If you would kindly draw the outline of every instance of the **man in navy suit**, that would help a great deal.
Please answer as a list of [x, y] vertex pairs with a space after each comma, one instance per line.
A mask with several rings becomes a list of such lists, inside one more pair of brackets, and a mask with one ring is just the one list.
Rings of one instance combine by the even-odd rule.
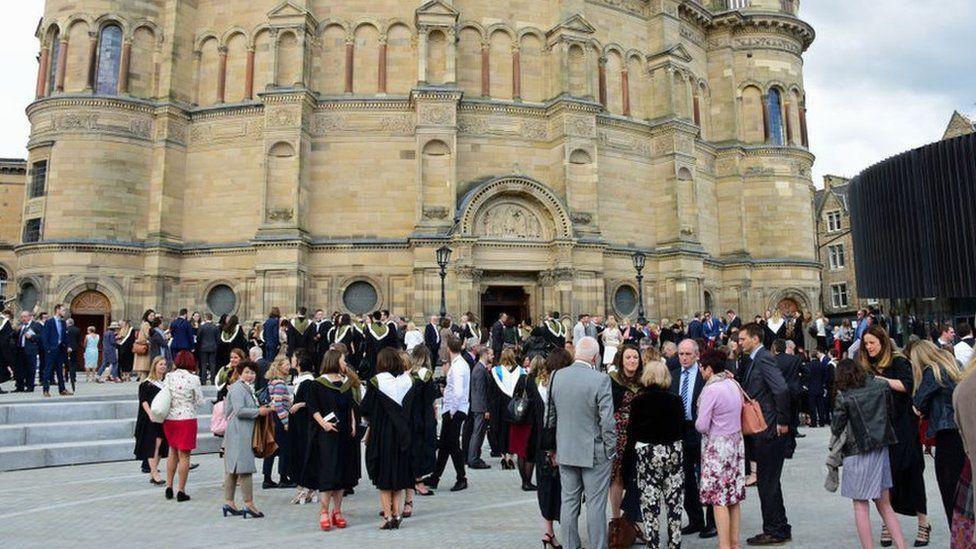
[[438, 366], [439, 351], [441, 342], [438, 316], [432, 315], [429, 320], [429, 322], [425, 328], [424, 337], [425, 344], [430, 354], [432, 367]]
[[38, 370], [38, 359], [40, 354], [43, 325], [35, 320], [29, 311], [23, 311], [20, 316], [20, 325], [17, 331], [17, 345], [19, 352], [18, 360], [19, 364], [17, 373], [16, 386], [17, 392], [34, 392], [35, 382]]
[[44, 351], [44, 369], [42, 377], [43, 393], [45, 397], [50, 397], [50, 386], [52, 376], [56, 376], [60, 395], [69, 397], [72, 393], [66, 391], [62, 366], [67, 361], [66, 328], [63, 316], [63, 304], [57, 304], [54, 308], [54, 314], [45, 321], [42, 332], [42, 339]]
[[772, 353], [763, 346], [764, 329], [757, 323], [748, 323], [739, 332], [739, 340], [742, 357], [739, 369], [739, 382], [748, 395], [760, 404], [767, 427], [766, 431], [745, 437], [747, 452], [757, 463], [757, 485], [763, 522], [763, 532], [747, 540], [748, 545], [775, 545], [791, 541], [791, 528], [786, 515], [781, 484], [781, 475], [789, 441], [791, 405], [790, 391]]
[[178, 316], [172, 321], [169, 328], [171, 337], [170, 348], [174, 357], [181, 351], [185, 350], [192, 352], [194, 348], [194, 340], [193, 329], [187, 317], [189, 311], [185, 308], [181, 308], [179, 312]]
[[697, 419], [698, 400], [705, 384], [698, 361], [699, 357], [699, 344], [691, 338], [679, 342], [677, 355], [680, 367], [671, 371], [672, 377], [671, 392], [681, 397], [685, 411], [682, 446], [683, 453], [684, 493], [684, 509], [689, 518], [689, 524], [681, 530], [682, 535], [698, 533], [700, 538], [711, 538], [717, 535], [712, 507], [708, 506], [707, 513], [703, 512], [703, 507], [700, 498], [701, 438], [694, 424]]
[[701, 312], [695, 312], [693, 319], [689, 322], [687, 332], [687, 337], [694, 340], [706, 339], [703, 325], [701, 321]]
[[811, 427], [821, 427], [830, 425], [829, 390], [831, 383], [830, 366], [828, 358], [822, 350], [817, 350], [813, 359], [808, 364], [809, 376], [807, 385]]

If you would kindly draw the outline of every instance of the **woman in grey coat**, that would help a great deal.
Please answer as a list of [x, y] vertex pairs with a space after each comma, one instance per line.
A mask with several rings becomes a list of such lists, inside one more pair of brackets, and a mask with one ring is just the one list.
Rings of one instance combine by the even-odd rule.
[[[222, 509], [224, 517], [229, 515], [259, 518], [265, 516], [254, 507], [252, 475], [257, 471], [251, 443], [256, 418], [272, 412], [269, 406], [259, 406], [255, 397], [253, 385], [258, 373], [258, 365], [251, 361], [242, 361], [237, 366], [238, 380], [230, 386], [225, 401], [224, 412], [227, 418], [227, 424], [224, 436], [225, 451], [224, 455], [225, 467], [224, 487], [225, 503]], [[236, 486], [239, 482], [241, 487], [245, 508], [238, 510], [234, 504]]]

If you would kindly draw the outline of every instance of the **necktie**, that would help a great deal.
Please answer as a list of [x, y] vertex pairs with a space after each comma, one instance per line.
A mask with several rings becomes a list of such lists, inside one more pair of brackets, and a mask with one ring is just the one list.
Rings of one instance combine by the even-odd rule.
[[63, 338], [62, 337], [62, 327], [60, 319], [55, 320], [58, 333], [58, 344], [60, 344]]
[[691, 420], [690, 405], [690, 399], [688, 393], [688, 389], [689, 385], [688, 381], [690, 377], [689, 373], [690, 369], [684, 369], [682, 373], [681, 387], [680, 390], [684, 406], [686, 420]]

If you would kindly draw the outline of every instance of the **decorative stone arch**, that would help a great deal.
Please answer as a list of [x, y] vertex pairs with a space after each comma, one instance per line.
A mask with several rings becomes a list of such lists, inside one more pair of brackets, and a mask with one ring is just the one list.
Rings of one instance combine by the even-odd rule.
[[757, 89], [760, 93], [764, 93], [764, 88], [763, 84], [757, 81], [753, 80], [746, 80], [739, 85], [736, 90], [735, 97], [736, 100], [741, 101], [743, 93], [746, 88], [753, 87]]
[[220, 38], [219, 46], [226, 48], [231, 38], [238, 34], [242, 35], [245, 39], [245, 43], [249, 44], [253, 41], [247, 30], [239, 26], [234, 26], [223, 34]]
[[545, 44], [545, 33], [539, 29], [535, 27], [523, 27], [517, 31], [517, 37], [519, 44], [525, 36], [532, 35], [539, 39], [542, 44]]
[[466, 29], [470, 29], [475, 30], [478, 34], [480, 38], [481, 43], [485, 44], [487, 39], [487, 35], [485, 27], [477, 22], [473, 21], [467, 21], [458, 24], [458, 29], [456, 35], [460, 37], [461, 32]]
[[601, 53], [602, 56], [606, 57], [609, 53], [613, 52], [617, 53], [620, 57], [622, 62], [626, 62], [626, 56], [625, 51], [623, 47], [616, 43], [611, 43], [606, 45], [605, 45]]
[[506, 24], [502, 23], [497, 23], [488, 27], [483, 34], [483, 38], [490, 41], [492, 35], [496, 32], [503, 32], [507, 34], [514, 44], [517, 36], [514, 30]]
[[779, 80], [772, 80], [766, 83], [765, 88], [761, 88], [766, 95], [771, 90], [775, 88], [778, 89], [781, 94], [786, 94], [790, 88], [787, 84]]
[[336, 26], [342, 29], [347, 41], [351, 40], [352, 34], [349, 22], [339, 19], [329, 18], [320, 22], [316, 29], [316, 35], [319, 39], [329, 27]]
[[272, 33], [273, 30], [271, 26], [265, 23], [263, 23], [254, 27], [249, 35], [249, 40], [247, 46], [250, 49], [256, 48], [255, 47], [257, 39], [261, 34], [265, 32]]
[[776, 310], [784, 300], [793, 300], [801, 311], [812, 311], [812, 301], [806, 292], [798, 288], [792, 287], [784, 288], [773, 294], [772, 298], [767, 302], [766, 309], [771, 310]]
[[296, 147], [290, 141], [284, 140], [277, 141], [270, 145], [267, 150], [267, 156], [282, 157], [293, 157], [296, 153]]
[[385, 22], [380, 30], [380, 37], [385, 42], [387, 38], [389, 31], [395, 27], [400, 26], [404, 26], [413, 36], [414, 31], [409, 22], [401, 18], [392, 18], [385, 21]]
[[593, 156], [590, 152], [583, 148], [576, 148], [569, 153], [568, 160], [570, 164], [585, 165], [592, 164], [593, 160]]
[[685, 166], [680, 166], [676, 171], [676, 176], [679, 181], [692, 181], [694, 178], [693, 172], [689, 168]]
[[355, 21], [352, 26], [352, 33], [354, 37], [361, 27], [366, 26], [372, 26], [376, 31], [378, 35], [382, 35], [384, 26], [377, 19], [373, 18], [363, 18]]
[[56, 35], [60, 37], [64, 36], [65, 29], [63, 27], [58, 21], [53, 21], [46, 24], [43, 28], [44, 30], [38, 34], [43, 47], [48, 47], [50, 44], [50, 40]]
[[377, 301], [373, 307], [374, 310], [384, 308], [386, 299], [381, 280], [372, 275], [364, 274], [359, 274], [346, 277], [339, 282], [338, 302], [338, 308], [344, 311], [351, 313], [345, 304], [345, 293], [349, 287], [358, 282], [364, 282], [370, 284], [376, 293], [376, 297]]
[[194, 53], [198, 54], [202, 52], [203, 45], [210, 39], [216, 40], [219, 47], [222, 43], [220, 38], [217, 33], [211, 30], [207, 30], [202, 34], [198, 36], [194, 43]]
[[67, 17], [66, 22], [61, 29], [62, 35], [62, 39], [66, 40], [73, 26], [79, 23], [85, 23], [88, 27], [90, 32], [95, 26], [95, 20], [91, 15], [83, 13], [76, 13]]
[[45, 293], [45, 283], [44, 279], [35, 275], [17, 276], [15, 283], [16, 293], [13, 297], [16, 302], [16, 308], [21, 309], [20, 300], [22, 293], [22, 288], [28, 284], [33, 286], [38, 295], [37, 298], [37, 304], [42, 305]]
[[123, 293], [121, 288], [111, 281], [103, 278], [97, 281], [87, 280], [79, 283], [79, 277], [71, 277], [62, 283], [56, 295], [63, 296], [58, 302], [70, 305], [80, 296], [86, 292], [98, 292], [108, 299], [110, 306], [110, 313], [112, 318], [121, 319], [125, 317], [125, 309]]
[[242, 309], [242, 305], [244, 302], [243, 296], [245, 292], [245, 288], [243, 284], [229, 279], [216, 279], [210, 281], [204, 285], [202, 292], [199, 296], [199, 303], [203, 303], [207, 312], [210, 312], [208, 300], [210, 294], [213, 289], [219, 286], [227, 286], [232, 290], [235, 296], [235, 304], [233, 310], [228, 315], [238, 314]]
[[456, 217], [457, 230], [463, 235], [474, 235], [476, 218], [483, 208], [495, 199], [507, 195], [531, 198], [551, 219], [554, 227], [553, 240], [567, 240], [573, 238], [572, 222], [567, 208], [563, 202], [549, 187], [534, 179], [520, 175], [507, 175], [490, 179], [475, 186], [466, 194], [459, 207]]
[[116, 25], [121, 29], [123, 37], [130, 37], [131, 30], [128, 21], [123, 17], [117, 14], [113, 14], [105, 14], [97, 18], [94, 23], [95, 32], [100, 34], [105, 27], [112, 25]]

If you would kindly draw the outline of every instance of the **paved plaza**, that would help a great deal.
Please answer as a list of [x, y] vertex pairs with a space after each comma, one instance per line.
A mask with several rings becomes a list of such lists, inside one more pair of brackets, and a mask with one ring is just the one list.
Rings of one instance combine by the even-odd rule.
[[[324, 542], [328, 545], [373, 547], [390, 540], [405, 548], [449, 547], [526, 548], [539, 546], [541, 525], [534, 493], [521, 492], [516, 471], [502, 471], [494, 459], [490, 470], [469, 472], [470, 489], [456, 494], [443, 489], [434, 497], [416, 499], [416, 513], [396, 532], [378, 531], [378, 495], [365, 478], [354, 495], [346, 500], [345, 511], [350, 527], [342, 531], [320, 532], [317, 525], [317, 505], [289, 506], [292, 490], [256, 490], [256, 504], [268, 517], [256, 520], [220, 516], [222, 463], [215, 454], [194, 457], [201, 466], [191, 474], [188, 490], [194, 500], [183, 504], [164, 500], [162, 488], [151, 487], [135, 461], [72, 466], [0, 473], [0, 537], [6, 548], [55, 547], [143, 547], [163, 543], [175, 537], [181, 547], [267, 547]], [[826, 429], [807, 429], [794, 459], [787, 462], [783, 478], [788, 510], [795, 536], [791, 547], [855, 547], [856, 541], [850, 502], [823, 489]], [[933, 524], [932, 547], [948, 547], [947, 530], [938, 497], [931, 458], [927, 458], [926, 479]], [[754, 489], [750, 489], [743, 513], [743, 539], [758, 532], [761, 524], [758, 498]], [[714, 541], [685, 537], [685, 547], [715, 547]], [[902, 525], [910, 539], [916, 533], [914, 520], [902, 516]], [[98, 391], [124, 393], [124, 388], [106, 387]], [[448, 472], [441, 486], [450, 486], [454, 478]]]

